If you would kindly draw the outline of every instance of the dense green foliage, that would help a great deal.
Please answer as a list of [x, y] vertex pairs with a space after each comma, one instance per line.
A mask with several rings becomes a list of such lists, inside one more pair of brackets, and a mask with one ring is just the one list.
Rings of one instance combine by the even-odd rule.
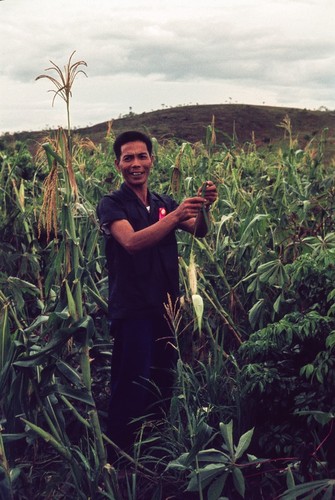
[[[208, 127], [203, 143], [154, 142], [155, 165], [150, 184], [154, 190], [170, 193], [178, 200], [195, 193], [203, 181], [210, 178], [218, 185], [219, 199], [211, 210], [211, 233], [203, 240], [178, 232], [181, 283], [183, 295], [182, 308], [167, 307], [167, 317], [176, 336], [179, 357], [175, 391], [170, 410], [162, 422], [144, 420], [134, 457], [121, 456], [116, 464], [107, 464], [105, 426], [110, 358], [112, 347], [106, 316], [107, 284], [103, 243], [94, 209], [103, 194], [119, 186], [121, 179], [113, 167], [112, 145], [114, 138], [110, 130], [103, 145], [68, 137], [62, 130], [47, 139], [33, 159], [24, 143], [0, 142], [0, 375], [2, 431], [0, 443], [0, 498], [136, 498], [265, 498], [313, 498], [324, 493], [330, 499], [334, 488], [333, 427], [335, 404], [333, 389], [335, 374], [335, 236], [334, 225], [335, 187], [332, 164], [323, 164], [322, 140], [299, 151], [287, 117], [281, 125], [288, 139], [285, 150], [259, 150], [254, 143], [216, 143], [214, 123]], [[118, 476], [118, 469], [127, 470], [125, 479]]]

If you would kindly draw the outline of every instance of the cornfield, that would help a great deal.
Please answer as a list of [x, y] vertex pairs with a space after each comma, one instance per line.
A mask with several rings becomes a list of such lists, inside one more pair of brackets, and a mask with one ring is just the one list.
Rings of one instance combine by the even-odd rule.
[[119, 187], [121, 179], [112, 166], [113, 126], [106, 133], [106, 139], [101, 145], [62, 130], [46, 138], [33, 158], [24, 143], [1, 142], [0, 159], [0, 254], [0, 384], [1, 390], [0, 497], [8, 499], [66, 498], [93, 499], [237, 498], [260, 499], [331, 498], [334, 493], [334, 441], [335, 319], [335, 239], [334, 218], [335, 200], [334, 163], [323, 161], [324, 136], [299, 150], [288, 116], [280, 124], [287, 138], [283, 148], [271, 151], [260, 148], [254, 142], [217, 144], [214, 118], [201, 142], [153, 141], [156, 161], [151, 180], [151, 189], [172, 194], [178, 201], [193, 194], [207, 178], [216, 182], [220, 196], [210, 212], [211, 231], [204, 240], [178, 232], [182, 297], [181, 308], [166, 304], [166, 317], [175, 335], [178, 354], [175, 389], [169, 410], [160, 422], [144, 419], [132, 457], [121, 452], [117, 463], [107, 463], [105, 434], [112, 346], [107, 319], [107, 280], [103, 241], [96, 216], [96, 205], [105, 192]]

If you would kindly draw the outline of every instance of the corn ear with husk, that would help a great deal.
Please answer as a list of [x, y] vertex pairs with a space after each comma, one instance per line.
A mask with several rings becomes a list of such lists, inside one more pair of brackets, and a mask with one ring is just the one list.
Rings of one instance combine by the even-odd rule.
[[209, 156], [216, 144], [216, 140], [215, 123], [215, 117], [213, 114], [212, 118], [211, 125], [208, 126], [206, 132], [206, 145], [208, 152]]
[[190, 255], [190, 260], [188, 268], [188, 273], [189, 287], [191, 292], [192, 302], [197, 322], [198, 327], [200, 333], [201, 332], [203, 315], [204, 310], [204, 306], [202, 297], [198, 294], [196, 265], [195, 262], [193, 248]]
[[192, 297], [192, 301], [197, 321], [197, 325], [200, 333], [201, 333], [202, 327], [202, 322], [204, 310], [204, 305], [202, 297], [198, 294], [193, 294]]
[[171, 177], [171, 181], [170, 182], [172, 192], [176, 197], [179, 193], [180, 191], [180, 185], [181, 185], [180, 181], [181, 177], [181, 173], [180, 169], [176, 166], [173, 166]]
[[215, 117], [213, 114], [212, 118], [211, 127], [211, 145], [213, 148], [216, 144], [216, 140], [215, 123]]
[[170, 180], [171, 190], [174, 195], [174, 196], [179, 197], [181, 193], [181, 185], [182, 187], [181, 180], [182, 175], [181, 162], [182, 158], [184, 154], [188, 149], [188, 147], [187, 149], [188, 143], [183, 143], [176, 157], [175, 162], [172, 168], [171, 181]]
[[196, 266], [195, 262], [193, 248], [190, 255], [190, 259], [188, 269], [188, 273], [189, 287], [192, 295], [197, 293], [197, 275]]

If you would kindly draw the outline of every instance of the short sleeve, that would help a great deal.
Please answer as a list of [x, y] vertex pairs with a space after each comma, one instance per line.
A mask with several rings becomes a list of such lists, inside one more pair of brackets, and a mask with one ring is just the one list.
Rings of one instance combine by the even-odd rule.
[[127, 219], [127, 215], [121, 203], [117, 200], [111, 196], [107, 195], [102, 198], [98, 206], [97, 211], [97, 215], [99, 223], [101, 229], [105, 234], [109, 234], [109, 228], [110, 224], [116, 220], [120, 220]]

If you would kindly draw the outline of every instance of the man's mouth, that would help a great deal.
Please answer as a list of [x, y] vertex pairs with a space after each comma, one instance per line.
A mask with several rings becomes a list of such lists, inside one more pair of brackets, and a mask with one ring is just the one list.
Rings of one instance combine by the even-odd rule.
[[141, 172], [131, 172], [130, 175], [134, 177], [139, 177], [143, 175], [143, 173]]

